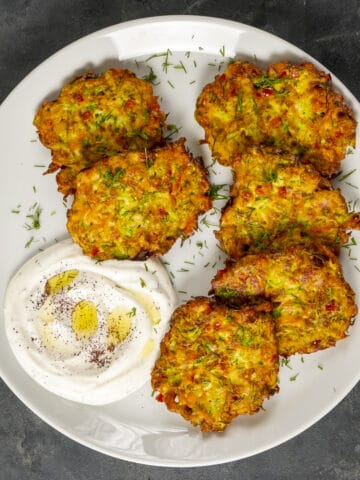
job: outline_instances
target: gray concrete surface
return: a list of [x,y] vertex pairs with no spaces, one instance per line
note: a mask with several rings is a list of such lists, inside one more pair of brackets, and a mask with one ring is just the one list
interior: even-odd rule
[[[291,42],[308,52],[324,64],[346,84],[356,97],[360,99],[360,2],[356,0],[235,0],[227,1],[205,0],[138,0],[134,1],[116,0],[0,0],[0,102],[4,99],[17,83],[38,64],[60,48],[88,33],[119,22],[142,17],[167,14],[193,14],[223,17],[252,25],[273,33]],[[360,384],[328,415],[308,430],[285,444],[259,455],[240,461],[212,467],[183,469],[144,466],[113,459],[76,444],[41,421],[16,398],[4,383],[0,381],[0,480],[142,480],[169,479],[200,480],[206,479],[273,480],[356,480],[360,478]]]

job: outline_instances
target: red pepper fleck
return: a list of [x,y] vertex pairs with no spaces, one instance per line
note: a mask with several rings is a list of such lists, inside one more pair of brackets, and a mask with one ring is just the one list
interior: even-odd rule
[[77,102],[81,102],[84,101],[84,98],[82,94],[78,92],[77,92],[73,95],[74,97],[74,98]]
[[262,92],[264,96],[270,96],[274,95],[274,93],[273,89],[268,87],[269,88],[264,88],[262,91]]
[[226,269],[222,269],[218,271],[216,275],[216,279],[221,279],[224,275],[226,273]]
[[164,400],[163,395],[164,394],[160,393],[156,396],[156,400],[159,402],[163,402]]
[[336,300],[331,300],[330,302],[325,305],[325,310],[330,312],[331,311],[335,311],[337,308],[335,301]]
[[230,97],[231,96],[237,96],[238,94],[238,87],[237,89],[236,85],[232,85],[229,90]]
[[224,81],[226,78],[225,74],[223,74],[218,77],[219,81]]
[[124,105],[124,109],[130,109],[136,106],[136,102],[132,99],[128,99],[125,103]]
[[91,250],[91,256],[96,257],[96,256],[99,252],[99,249],[97,247],[93,247]]
[[85,111],[80,114],[82,119],[85,120],[87,120],[92,117],[92,112],[89,110],[87,110]]
[[162,207],[160,207],[159,210],[159,214],[163,216],[167,215],[167,213],[166,209],[165,209]]
[[284,70],[278,74],[278,78],[283,78],[287,76],[287,74],[286,70]]
[[263,194],[264,192],[263,193],[263,189],[262,185],[257,185],[259,186],[256,186],[255,190],[257,194]]
[[276,128],[280,126],[281,124],[281,119],[280,117],[276,117],[272,119],[270,123],[271,127]]
[[282,198],[286,198],[287,194],[287,190],[285,186],[281,186],[280,188],[279,186],[278,192],[280,197]]

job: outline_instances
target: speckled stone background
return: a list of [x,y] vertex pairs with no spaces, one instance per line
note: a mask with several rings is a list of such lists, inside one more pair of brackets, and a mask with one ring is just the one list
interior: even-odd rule
[[[356,97],[360,99],[360,1],[353,0],[165,0],[0,0],[0,102],[12,90],[21,79],[42,61],[67,44],[87,34],[113,24],[142,17],[172,14],[206,15],[226,18],[249,24],[275,34],[293,43],[315,57],[344,82]],[[183,469],[143,466],[114,459],[95,452],[73,442],[44,423],[23,405],[0,380],[0,480],[156,480],[188,479],[194,480],[217,479],[262,480],[356,480],[360,478],[360,384],[331,412],[308,430],[285,444],[259,455],[241,461],[205,468]]]

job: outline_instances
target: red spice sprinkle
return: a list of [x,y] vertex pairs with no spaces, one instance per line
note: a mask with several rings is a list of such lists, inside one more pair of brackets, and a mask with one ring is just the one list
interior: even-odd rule
[[89,110],[87,110],[82,113],[81,114],[82,119],[85,120],[86,120],[92,117],[92,112]]
[[335,301],[336,300],[331,300],[330,302],[325,305],[325,310],[330,312],[331,311],[335,311],[337,308]]
[[160,393],[156,396],[156,400],[159,402],[163,402],[164,400],[163,395],[164,394]]
[[74,97],[74,98],[77,102],[81,102],[84,101],[84,98],[82,94],[78,92],[77,92],[73,95]]
[[226,78],[225,74],[223,74],[218,77],[219,81],[224,81]]
[[99,249],[97,247],[93,247],[91,250],[91,256],[95,256],[94,257],[99,253]]
[[216,279],[219,279],[223,277],[226,272],[226,269],[222,269],[218,271],[216,275]]
[[238,94],[238,89],[236,85],[232,85],[230,89],[229,88],[229,92],[230,96],[237,96]]
[[274,95],[274,92],[272,88],[264,88],[262,91],[264,96],[270,96]]
[[279,186],[278,192],[280,197],[282,198],[286,198],[287,194],[287,190],[285,186],[281,186],[280,188]]
[[136,106],[136,102],[134,100],[130,99],[129,99],[125,102],[124,107],[124,109],[130,109],[135,107]]
[[286,70],[284,70],[278,74],[278,78],[283,78],[287,76],[287,74]]

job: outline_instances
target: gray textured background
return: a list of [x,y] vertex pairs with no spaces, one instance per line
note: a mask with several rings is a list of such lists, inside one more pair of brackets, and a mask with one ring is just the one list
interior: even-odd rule
[[[227,1],[205,0],[137,0],[133,1],[117,0],[0,0],[0,103],[20,80],[42,61],[62,47],[87,34],[115,23],[143,17],[168,14],[186,14],[216,16],[247,23],[275,34],[293,43],[315,57],[344,82],[356,97],[360,99],[360,2],[356,0],[241,0]],[[285,444],[249,459],[208,468],[180,469],[144,466],[113,459],[76,444],[41,421],[20,402],[0,380],[0,480],[103,480],[207,479],[272,480],[305,480],[309,479],[330,480],[360,480],[360,384],[332,412],[307,431]]]

